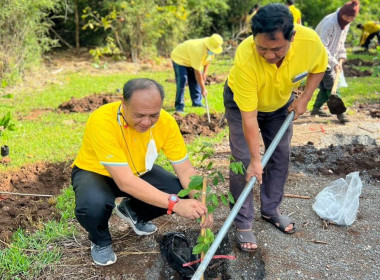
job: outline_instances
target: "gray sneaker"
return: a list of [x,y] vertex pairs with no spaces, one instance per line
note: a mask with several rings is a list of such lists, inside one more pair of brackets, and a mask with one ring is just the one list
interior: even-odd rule
[[117,258],[115,253],[114,252],[111,244],[107,246],[102,247],[92,242],[91,243],[91,254],[94,262],[99,265],[102,266],[107,266],[112,264],[116,262]]
[[157,227],[152,223],[148,221],[145,221],[139,218],[136,213],[132,210],[129,204],[129,199],[125,198],[124,198],[121,203],[116,206],[115,209],[115,213],[122,219],[128,222],[131,226],[137,235],[149,235],[154,233],[157,229]]

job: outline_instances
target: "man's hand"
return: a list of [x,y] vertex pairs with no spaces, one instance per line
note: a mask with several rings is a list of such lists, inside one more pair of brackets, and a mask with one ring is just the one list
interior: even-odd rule
[[335,65],[334,70],[336,73],[339,71],[341,72],[342,70],[342,66],[340,64],[336,64],[338,65]]
[[213,214],[207,214],[206,213],[204,222],[200,224],[201,228],[211,228],[213,224]]
[[262,180],[263,168],[260,160],[251,161],[249,165],[248,165],[246,177],[246,181],[248,181],[252,178],[250,177],[256,177],[257,180],[259,184],[262,184]]
[[179,216],[191,219],[195,219],[199,218],[203,215],[207,214],[207,207],[199,201],[194,199],[180,199],[174,206],[173,211],[179,215]]
[[298,119],[297,118],[305,113],[307,109],[307,105],[309,101],[305,95],[304,94],[300,94],[302,95],[297,99],[292,102],[288,108],[288,110],[289,112],[294,111],[294,120]]
[[205,88],[207,87],[205,87],[201,89],[201,93],[203,97],[206,97],[208,93],[207,89]]

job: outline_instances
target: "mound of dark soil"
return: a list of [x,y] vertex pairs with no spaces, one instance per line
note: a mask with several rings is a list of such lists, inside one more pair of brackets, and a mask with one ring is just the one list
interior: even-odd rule
[[359,109],[364,111],[368,111],[371,116],[371,117],[376,118],[380,118],[380,104],[360,104],[358,107]]
[[380,180],[380,150],[378,146],[372,145],[355,144],[347,145],[330,145],[328,148],[320,149],[315,148],[313,144],[309,142],[309,145],[296,147],[292,147],[291,154],[291,161],[293,166],[300,169],[305,172],[312,173],[318,172],[319,174],[329,175],[333,174],[345,177],[346,174],[356,171],[360,171],[362,173],[366,173],[375,179]]
[[[207,75],[205,83],[205,85],[217,84],[222,83],[226,80],[226,76],[224,75],[218,75],[212,74],[214,75]],[[165,80],[167,81],[165,82],[172,83],[176,83],[175,79],[171,78],[169,78]]]
[[214,114],[210,114],[210,124],[208,121],[207,114],[200,116],[196,114],[192,113],[183,116],[175,112],[173,115],[177,122],[180,128],[180,130],[185,140],[190,140],[197,136],[212,136],[220,132],[227,124],[226,120],[223,115],[221,116]]
[[367,70],[362,71],[348,65],[343,65],[344,72],[344,76],[347,77],[362,77],[371,76],[373,71]]
[[71,169],[69,163],[61,163],[55,164],[45,163],[35,164],[36,165],[22,167],[19,171],[0,174],[0,191],[7,192],[27,194],[35,194],[30,196],[14,194],[0,194],[0,207],[1,211],[0,228],[0,240],[7,240],[19,227],[27,231],[32,231],[37,227],[40,222],[51,220],[57,216],[55,204],[55,200],[48,196],[38,196],[41,195],[58,195],[62,189],[69,185]]
[[373,62],[369,61],[364,61],[359,58],[354,58],[356,59],[347,60],[344,64],[344,65],[359,66],[373,66],[374,64]]
[[114,94],[110,93],[111,94],[94,94],[90,96],[88,96],[84,98],[78,99],[74,97],[70,100],[59,105],[58,110],[63,112],[66,113],[76,113],[91,112],[95,110],[97,108],[105,104],[121,100],[121,96],[119,95]]

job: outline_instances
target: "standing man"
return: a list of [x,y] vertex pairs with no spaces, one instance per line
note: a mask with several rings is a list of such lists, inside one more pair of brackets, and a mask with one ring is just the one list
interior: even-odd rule
[[[235,199],[239,197],[247,181],[252,177],[256,177],[260,185],[261,209],[261,217],[283,232],[290,234],[295,232],[295,223],[279,210],[284,194],[284,188],[288,173],[290,153],[290,144],[292,136],[292,125],[288,128],[264,170],[261,163],[260,146],[260,132],[266,148],[268,148],[287,116],[289,111],[295,111],[295,120],[305,112],[314,91],[322,78],[327,65],[327,57],[326,50],[317,34],[311,29],[298,25],[294,26],[292,15],[287,7],[282,4],[270,4],[260,8],[252,20],[252,35],[244,40],[237,49],[233,65],[224,88],[224,103],[230,132],[229,137],[231,151],[233,158],[237,161],[242,161],[247,170],[245,176],[230,172],[230,189]],[[254,251],[257,247],[257,241],[252,230],[254,217],[253,193],[250,193],[240,210],[235,219],[237,241],[239,248],[245,251]],[[297,87],[306,76],[307,78],[306,87],[303,93],[294,101],[292,94],[292,90]]]
[[288,7],[293,16],[294,22],[296,24],[302,24],[301,15],[301,11],[297,8],[296,8],[294,4],[296,2],[293,0],[287,0],[286,3],[286,4]]
[[205,107],[202,103],[202,96],[207,97],[207,91],[205,84],[209,65],[215,55],[221,53],[222,51],[223,38],[218,34],[214,34],[210,37],[188,40],[175,47],[171,54],[171,57],[175,74],[176,84],[176,91],[175,110],[178,112],[184,112],[184,95],[186,83],[188,83],[193,107]]
[[[351,23],[359,12],[359,1],[353,0],[344,4],[338,11],[328,15],[322,19],[322,20],[317,26],[315,30],[320,37],[326,49],[327,49],[329,66],[319,86],[319,91],[315,101],[311,115],[318,115],[324,117],[328,116],[321,108],[324,103],[328,101],[336,76],[336,72],[338,69],[342,70],[339,60],[343,62],[347,59],[345,46],[344,46],[347,34]],[[343,124],[349,121],[345,115],[346,114],[337,114],[338,121]]]
[[[191,177],[196,173],[188,158],[184,141],[180,133],[178,125],[172,116],[162,109],[164,94],[163,87],[155,81],[150,79],[136,79],[126,82],[123,91],[123,101],[111,103],[102,106],[92,113],[87,122],[81,148],[73,164],[72,183],[75,194],[75,214],[78,221],[88,233],[91,244],[91,255],[96,264],[104,266],[112,264],[116,261],[116,256],[113,250],[111,236],[109,231],[108,222],[114,208],[116,197],[125,197],[115,209],[116,214],[131,225],[137,235],[148,235],[153,233],[158,229],[150,220],[165,214],[177,213],[181,217],[196,219],[207,213],[207,209],[200,201],[193,199],[179,199],[176,194],[183,188],[187,188]],[[161,149],[172,164],[177,177],[154,163]],[[201,226],[208,227],[213,223],[211,214]]]
[[362,30],[362,34],[360,42],[360,45],[364,47],[367,52],[372,39],[376,36],[378,41],[378,45],[380,45],[380,22],[369,21],[364,24],[365,25],[359,24],[356,27]]

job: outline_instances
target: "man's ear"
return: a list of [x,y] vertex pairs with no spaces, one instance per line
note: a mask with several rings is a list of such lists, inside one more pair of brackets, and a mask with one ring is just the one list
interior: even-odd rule
[[293,42],[294,41],[295,33],[296,35],[296,30],[293,30],[292,33],[290,40],[290,42]]

